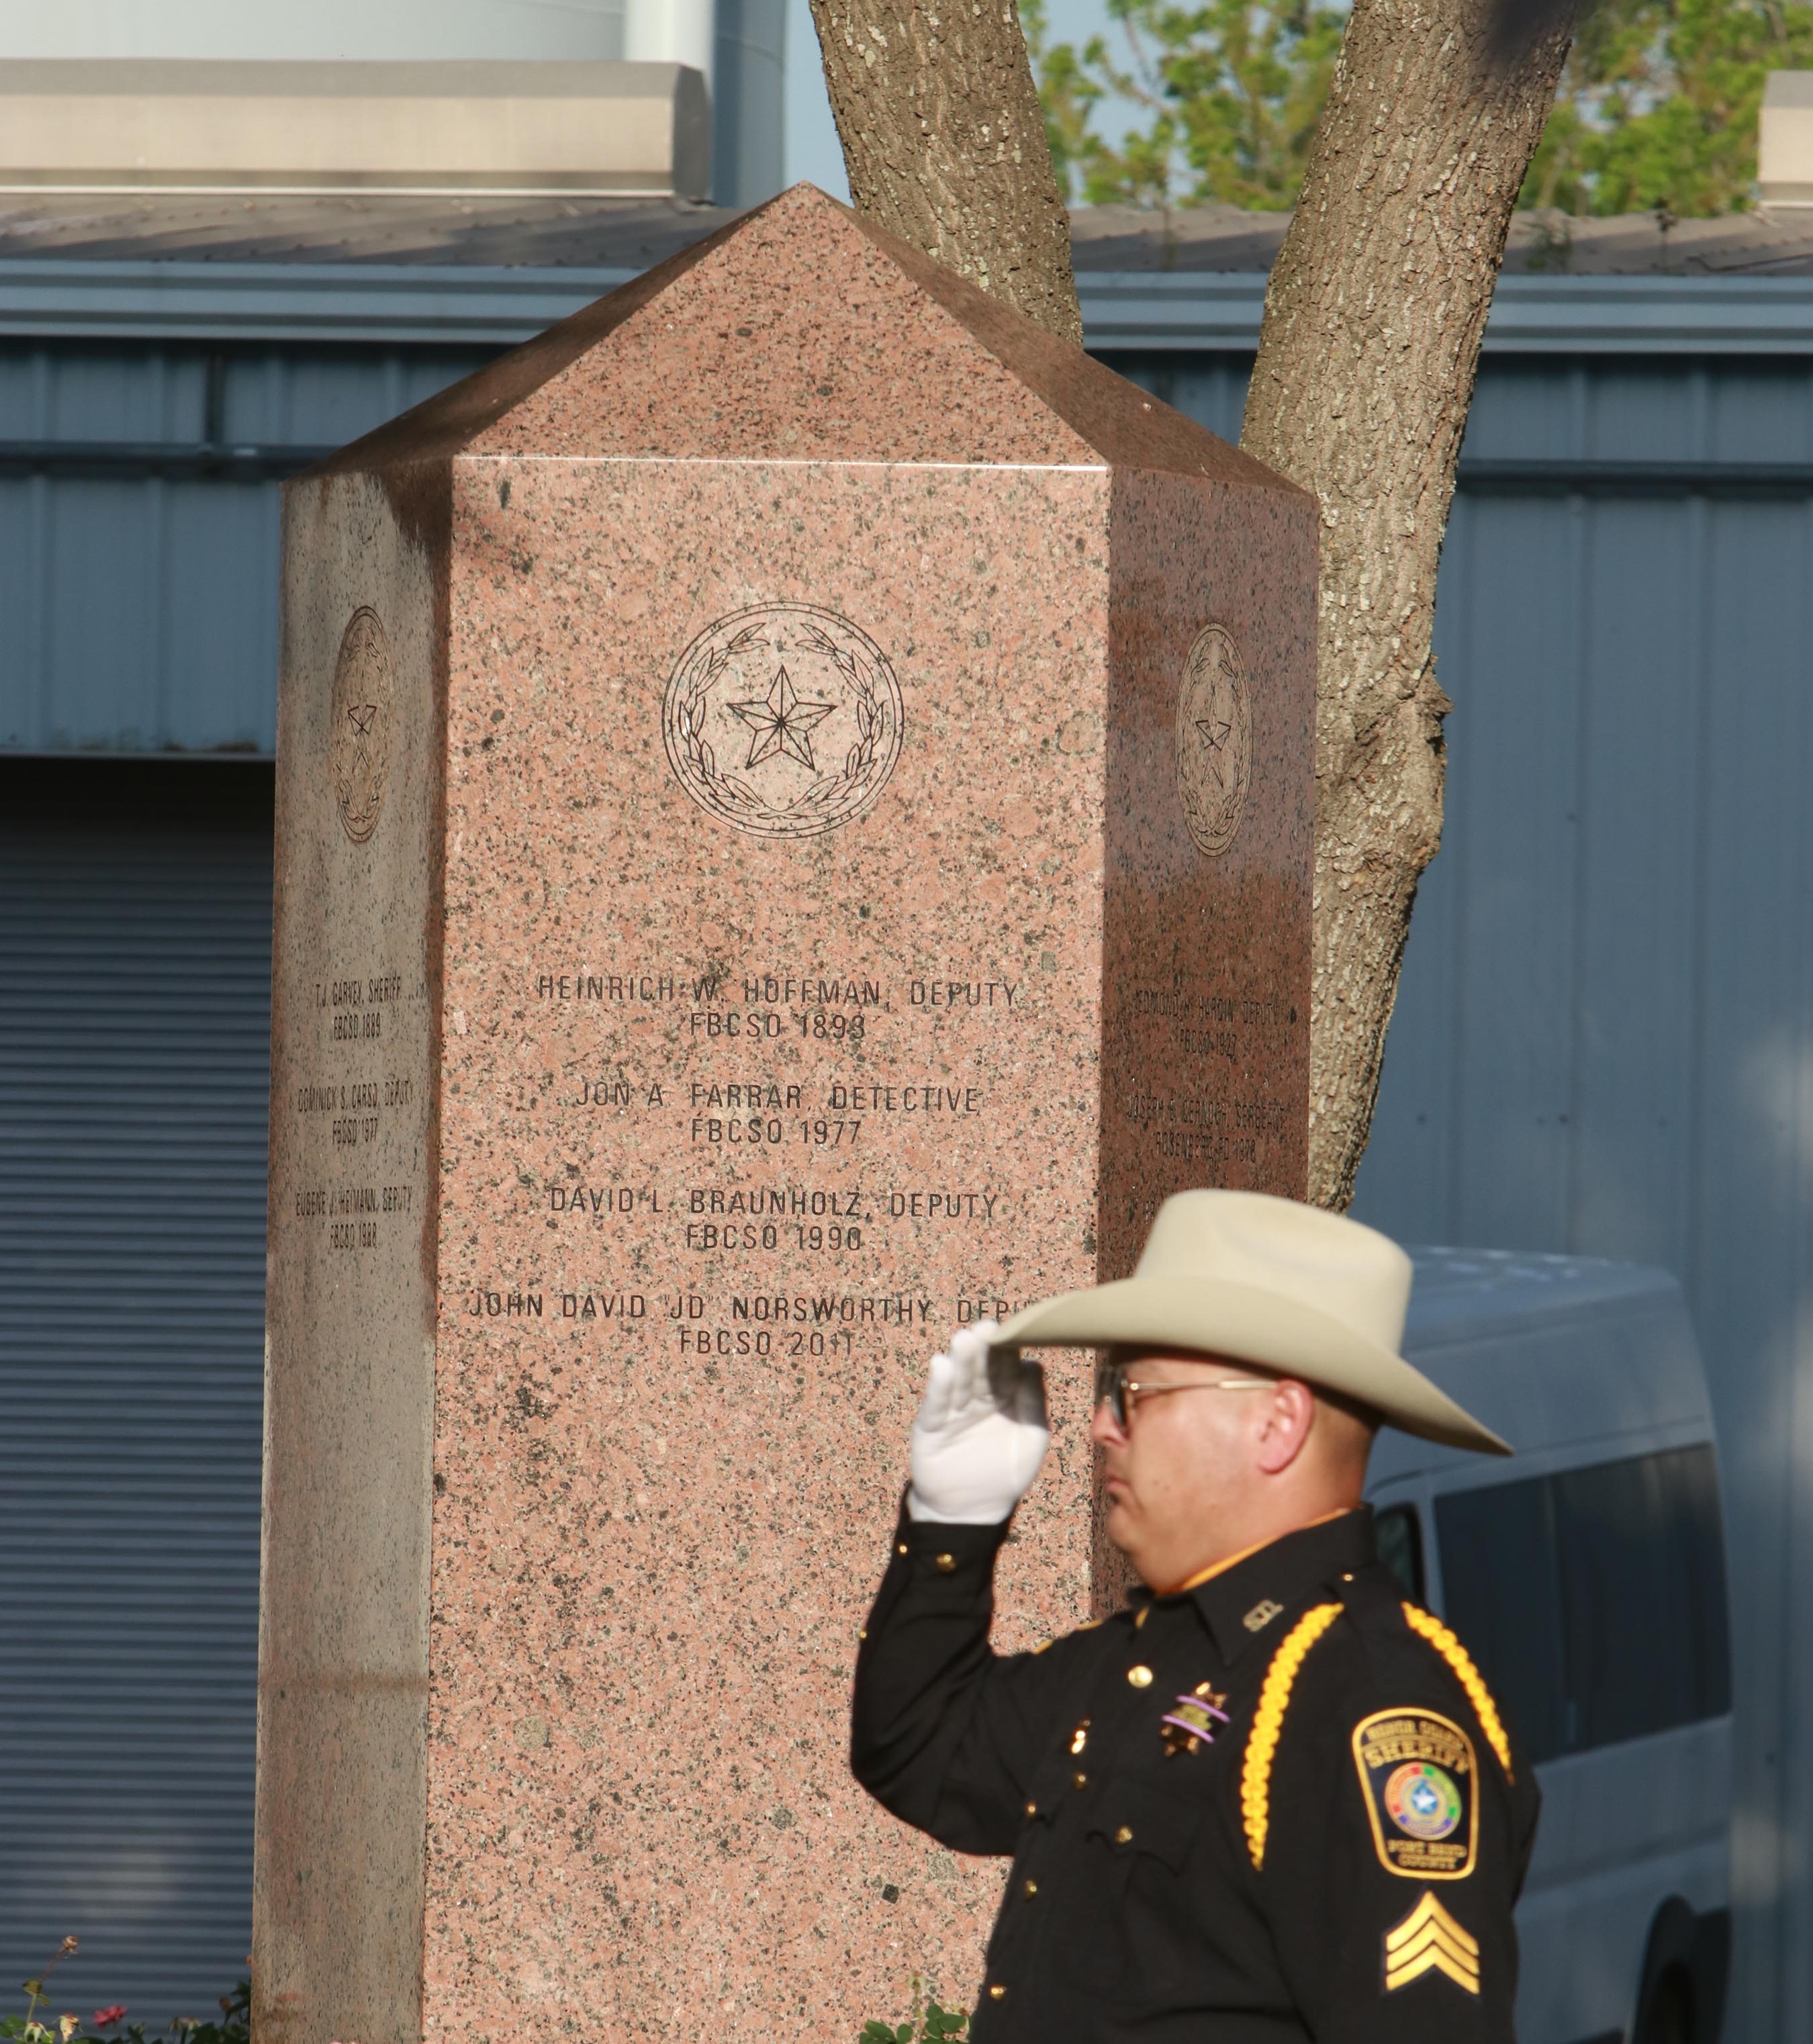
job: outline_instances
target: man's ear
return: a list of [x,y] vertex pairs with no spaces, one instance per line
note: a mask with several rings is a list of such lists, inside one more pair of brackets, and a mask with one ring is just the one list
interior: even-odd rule
[[1308,1385],[1297,1380],[1285,1378],[1277,1381],[1265,1404],[1265,1415],[1259,1433],[1258,1466],[1266,1474],[1281,1473],[1297,1459],[1309,1437],[1316,1415],[1316,1396]]

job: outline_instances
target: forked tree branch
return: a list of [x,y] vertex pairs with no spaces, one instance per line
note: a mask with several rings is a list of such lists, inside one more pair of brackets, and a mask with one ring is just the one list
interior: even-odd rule
[[1368,1136],[1416,883],[1441,840],[1446,709],[1431,654],[1436,570],[1481,346],[1515,202],[1550,109],[1572,30],[1573,7],[1518,15],[1488,0],[1356,0],[1290,229],[1272,271],[1241,443],[1247,452],[1316,493],[1321,508],[1309,1197],[1345,1209]]

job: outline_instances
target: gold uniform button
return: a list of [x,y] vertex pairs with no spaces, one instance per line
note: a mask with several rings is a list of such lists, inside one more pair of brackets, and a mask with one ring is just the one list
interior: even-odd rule
[[1007,1990],[1004,1984],[998,1983],[991,1985],[988,1990],[991,1999],[998,2002],[1004,1998]]
[[904,1558],[908,1554],[909,1549],[907,1543],[902,1543],[897,1546],[897,1554]]
[[957,1562],[954,1555],[947,1552],[938,1554],[935,1559],[935,1566],[939,1571],[947,1575],[954,1573],[957,1567]]
[[1029,1801],[1025,1807],[1025,1814],[1030,1818],[1037,1815],[1037,1805],[1035,1802]]
[[1131,1843],[1133,1835],[1131,1827],[1122,1824],[1114,1833],[1115,1843],[1124,1846]]
[[1088,1777],[1085,1773],[1079,1771],[1074,1775],[1074,1784],[1077,1788],[1081,1789],[1085,1787]]
[[1035,1896],[1038,1891],[1036,1881],[1027,1879],[1024,1882],[1024,1891],[1027,1899],[1031,1899]]
[[1133,1687],[1143,1689],[1150,1686],[1154,1679],[1153,1671],[1147,1666],[1140,1664],[1130,1668],[1126,1678]]

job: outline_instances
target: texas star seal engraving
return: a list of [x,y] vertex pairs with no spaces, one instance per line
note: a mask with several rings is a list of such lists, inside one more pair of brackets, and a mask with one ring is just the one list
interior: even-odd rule
[[1244,667],[1230,633],[1220,624],[1210,624],[1200,632],[1190,649],[1179,696],[1175,740],[1181,801],[1192,836],[1202,853],[1213,856],[1227,851],[1239,828],[1250,783],[1252,749],[1250,697]]
[[394,720],[393,661],[387,636],[377,613],[367,605],[354,611],[341,640],[331,699],[328,749],[329,778],[336,810],[348,839],[359,845],[368,841],[378,825],[386,792]]
[[898,758],[904,728],[901,690],[888,659],[861,628],[832,611],[808,605],[766,603],[721,617],[693,639],[675,665],[663,698],[663,738],[670,767],[685,790],[706,813],[743,831],[771,837],[805,837],[835,830],[866,812],[879,796]]

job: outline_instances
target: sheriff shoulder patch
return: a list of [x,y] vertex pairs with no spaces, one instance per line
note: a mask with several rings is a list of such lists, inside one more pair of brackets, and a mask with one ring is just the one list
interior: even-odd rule
[[1471,1873],[1477,1851],[1478,1817],[1475,1753],[1468,1734],[1444,1716],[1420,1709],[1401,1708],[1371,1714],[1354,1728],[1351,1743],[1378,1858],[1388,1871],[1409,1879],[1458,1880]]

